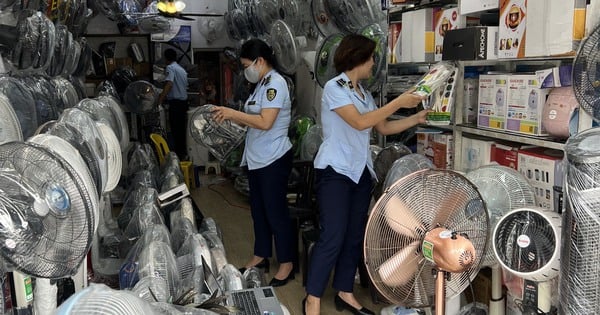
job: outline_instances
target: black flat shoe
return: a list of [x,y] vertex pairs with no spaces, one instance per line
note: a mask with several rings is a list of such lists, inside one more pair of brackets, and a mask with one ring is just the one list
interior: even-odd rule
[[[254,266],[252,266],[260,269],[264,269],[264,273],[268,273],[270,269],[270,263],[268,259],[267,258],[263,258],[263,260],[259,263]],[[248,269],[244,267],[243,267],[238,269],[242,274]]]
[[293,271],[291,271],[289,275],[284,279],[283,280],[273,277],[269,283],[269,286],[275,287],[279,287],[284,285],[287,284],[288,281],[291,280],[295,279],[295,276]]
[[375,315],[375,313],[367,308],[363,307],[361,309],[357,309],[355,308],[351,305],[346,302],[336,294],[334,298],[334,301],[335,307],[338,312],[343,310],[347,310],[356,315]]

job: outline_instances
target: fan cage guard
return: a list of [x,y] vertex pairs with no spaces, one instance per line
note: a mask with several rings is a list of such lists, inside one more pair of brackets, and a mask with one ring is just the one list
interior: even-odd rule
[[600,121],[600,30],[600,25],[598,25],[581,44],[573,63],[573,88],[575,96],[581,107],[597,121]]
[[557,276],[560,268],[559,249],[561,238],[560,232],[561,224],[561,218],[559,214],[549,210],[533,207],[531,208],[521,208],[513,210],[501,218],[494,229],[492,243],[496,257],[503,268],[518,276],[528,280],[539,281],[547,281]]
[[563,223],[561,257],[562,266],[559,279],[559,288],[560,294],[559,313],[564,314],[600,314],[600,265],[598,261],[600,257],[600,223],[598,219],[600,206],[600,149],[598,145],[600,141],[600,130],[593,128],[579,133],[569,138],[565,145],[565,150],[567,159],[565,189],[565,210],[563,214]]
[[244,141],[247,129],[236,124],[228,120],[218,123],[212,118],[212,109],[215,105],[207,104],[199,107],[192,115],[189,123],[190,133],[195,141],[206,146],[214,157],[221,161],[223,161]]
[[315,76],[319,85],[323,88],[329,79],[335,77],[336,73],[333,63],[334,55],[337,48],[345,35],[340,33],[336,33],[327,37],[320,45],[316,55],[315,66]]
[[385,180],[383,186],[383,190],[387,189],[394,183],[400,179],[414,172],[419,171],[425,169],[435,169],[433,162],[423,155],[415,153],[411,153],[401,157],[394,161],[386,175]]
[[[11,214],[5,213],[0,224],[0,253],[5,260],[26,274],[42,278],[59,278],[74,275],[90,248],[94,231],[94,215],[90,196],[81,184],[82,180],[68,162],[41,146],[30,143],[11,142],[0,146],[0,168],[17,175],[21,182],[18,186],[3,177],[1,200],[2,212],[11,210]],[[60,215],[51,210],[44,216],[38,216],[34,211],[30,193],[23,190],[26,186],[41,197],[46,194],[49,185],[57,185],[69,198],[68,215]]]
[[[490,223],[489,236],[493,238],[493,231],[501,217],[512,210],[519,208],[530,207],[535,206],[535,194],[532,187],[524,176],[512,168],[500,165],[485,165],[474,170],[466,174],[466,177],[477,187],[485,202],[488,211]],[[493,266],[497,264],[497,260],[492,246],[488,246],[482,262],[482,266]]]
[[[435,280],[432,271],[436,267],[423,257],[420,249],[426,232],[438,226],[460,233],[465,233],[473,244],[476,251],[475,261],[468,269],[461,273],[450,273],[450,280],[446,282],[445,293],[447,298],[451,298],[461,293],[478,273],[481,257],[487,242],[488,215],[483,202],[476,188],[463,176],[455,172],[444,170],[422,170],[403,177],[391,186],[377,202],[372,211],[367,224],[364,245],[365,261],[369,275],[378,291],[389,301],[410,307],[421,307],[432,306],[435,302],[434,298]],[[407,247],[416,245],[416,250],[401,258],[404,263],[411,259],[416,272],[410,276],[410,280],[401,285],[391,286],[385,284],[380,275],[379,267]],[[394,221],[389,215],[389,211],[398,211],[403,220]],[[406,233],[402,234],[394,231],[389,223],[404,228]],[[404,204],[407,209],[395,208],[399,204]]]

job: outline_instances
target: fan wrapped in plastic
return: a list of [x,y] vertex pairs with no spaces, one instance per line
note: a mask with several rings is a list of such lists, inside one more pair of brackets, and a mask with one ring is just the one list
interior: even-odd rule
[[309,127],[302,140],[300,147],[300,159],[304,161],[312,161],[317,153],[321,144],[323,140],[322,126],[320,124],[316,124]]
[[147,314],[145,315],[156,314],[148,302],[140,298],[133,293],[125,290],[114,290],[103,284],[93,284],[83,290],[73,295],[62,304],[54,314],[61,315],[90,314]]
[[272,25],[270,29],[271,45],[282,72],[288,74],[293,74],[295,72],[300,60],[298,50],[306,46],[306,38],[302,37],[296,37],[290,27],[282,20],[276,20]]
[[159,241],[155,241],[146,245],[142,250],[138,259],[139,267],[139,275],[140,279],[151,276],[158,276],[166,280],[169,288],[170,296],[174,298],[179,295],[179,289],[181,281],[180,276],[178,272],[176,260],[170,245]]
[[137,20],[138,25],[141,30],[148,33],[160,33],[168,31],[170,29],[171,25],[170,21],[166,18],[159,16],[149,16],[147,17],[142,17]]
[[71,44],[73,40],[73,36],[66,26],[62,24],[57,24],[55,28],[56,38],[56,44],[54,48],[54,54],[49,66],[46,70],[47,74],[52,77],[62,74],[65,66],[65,62],[67,58],[67,53],[71,53],[70,48]]
[[600,289],[600,266],[598,262],[600,258],[598,246],[599,240],[600,221],[598,219],[600,180],[600,128],[591,128],[570,137],[565,144],[566,168],[564,187],[565,193],[563,216],[563,229],[560,259],[562,263],[559,280],[560,297],[559,310],[560,314],[585,314],[600,313],[600,297],[597,293]]
[[[80,44],[77,40],[73,40],[69,48],[69,54],[65,62],[63,70],[62,75],[67,76],[73,76],[72,74],[76,71],[79,65],[79,61],[82,52]],[[82,98],[85,97],[85,92],[82,96]]]
[[384,32],[379,24],[374,23],[366,26],[358,30],[358,34],[362,35],[373,40],[376,44],[375,50],[373,55],[374,65],[371,77],[366,80],[365,85],[367,89],[373,89],[378,88],[378,86],[381,82],[383,77],[382,70],[385,68],[387,60],[387,32]]
[[49,65],[54,53],[54,47],[56,43],[56,37],[54,24],[41,12],[35,12],[31,10],[25,10],[20,13],[19,20],[16,29],[16,43],[12,43],[14,46],[10,59],[11,63],[18,69],[23,70],[36,70],[38,69],[45,70]]
[[558,275],[560,269],[561,215],[553,211],[535,207],[514,209],[499,219],[493,231],[492,246],[498,261],[504,269],[525,279],[536,281],[544,281],[552,279]]
[[394,143],[387,146],[381,150],[374,161],[374,169],[378,180],[383,182],[395,161],[404,156],[413,153],[408,147],[403,144],[399,143]]
[[3,93],[8,99],[19,120],[20,127],[23,134],[23,138],[26,139],[33,136],[38,125],[37,113],[33,96],[27,87],[21,83],[18,79],[11,77],[0,77],[0,93]]
[[76,108],[80,109],[89,114],[92,119],[98,122],[103,123],[109,126],[115,134],[118,139],[120,149],[122,150],[128,146],[129,140],[129,133],[126,118],[122,110],[117,102],[113,97],[107,96],[101,96],[95,99],[88,99],[90,98],[83,99],[77,104]]
[[116,188],[119,182],[121,177],[122,167],[122,156],[119,141],[113,131],[109,126],[102,123],[97,123],[97,127],[103,140],[106,144],[106,160],[108,169],[108,173],[106,186],[104,192],[109,192]]
[[245,289],[246,285],[245,280],[240,272],[236,267],[231,264],[226,264],[223,268],[219,273],[220,285],[226,292],[240,290]]
[[338,74],[335,69],[333,60],[334,58],[335,52],[345,35],[341,33],[336,33],[329,36],[320,44],[316,54],[315,65],[314,73],[318,83],[322,87],[324,87],[326,82],[333,78]]
[[382,22],[386,18],[382,15],[378,15],[376,14],[382,10],[371,4],[369,0],[348,1],[338,0],[325,0],[324,2],[327,10],[334,18],[337,27],[348,33],[355,33],[365,25]]
[[23,134],[20,126],[19,119],[10,102],[8,98],[2,93],[0,93],[0,124],[3,128],[0,128],[0,144],[1,144],[13,141],[23,141]]
[[128,122],[125,114],[122,108],[118,99],[112,96],[105,95],[101,95],[96,99],[100,102],[105,104],[109,106],[110,110],[116,119],[117,125],[114,131],[117,136],[121,147],[121,151],[125,151],[129,146],[129,131]]
[[40,146],[30,143],[13,142],[0,145],[0,197],[3,211],[0,230],[0,238],[3,245],[0,249],[0,253],[5,261],[27,274],[43,278],[59,278],[74,274],[89,250],[94,232],[94,217],[91,196],[82,185],[83,181],[67,161]]
[[431,161],[431,160],[420,154],[410,153],[399,158],[395,160],[386,175],[385,180],[383,184],[383,190],[387,189],[394,183],[398,180],[414,172],[419,171],[425,169],[434,169],[435,167]]
[[131,83],[135,82],[136,74],[134,70],[130,66],[126,66],[117,69],[113,72],[111,76],[111,80],[115,87],[119,95],[123,95],[123,94]]
[[[511,168],[499,165],[486,165],[469,172],[466,176],[478,189],[486,205],[488,211],[490,224],[489,237],[493,236],[493,231],[501,217],[510,211],[519,208],[535,206],[535,196],[533,188],[522,174]],[[482,261],[482,266],[491,266],[497,263],[493,247],[489,246]]]
[[[369,217],[365,233],[364,248],[365,261],[369,275],[378,291],[391,302],[410,307],[432,306],[434,302],[434,276],[431,271],[435,269],[449,273],[449,278],[438,275],[438,280],[444,280],[445,286],[437,289],[449,299],[461,293],[477,274],[480,262],[487,243],[488,216],[484,203],[475,186],[460,174],[444,170],[422,170],[410,174],[398,180],[378,200]],[[429,240],[436,235],[452,245],[440,248]]]
[[168,302],[170,296],[169,287],[165,279],[157,276],[148,276],[139,280],[135,285],[132,290],[138,297],[148,302]]
[[28,76],[20,78],[20,80],[28,89],[31,93],[35,101],[37,120],[38,126],[43,124],[49,121],[58,119],[59,115],[62,110],[59,100],[54,90],[54,86],[49,79],[43,76]]
[[62,77],[58,76],[59,77],[53,77],[51,81],[55,88],[55,93],[58,95],[60,102],[58,103],[63,105],[59,106],[59,110],[74,107],[78,103],[80,99],[79,94],[73,84],[68,80]]
[[[99,173],[93,176],[99,175],[101,177],[102,191],[105,191],[106,185],[108,181],[108,171],[107,148],[106,143],[102,137],[96,125],[90,116],[85,112],[76,108],[70,108],[64,110],[56,124],[66,124],[71,126],[77,130],[82,135],[82,140],[89,144],[89,147],[93,150],[90,152],[94,155],[90,157],[83,157],[87,160],[97,160]],[[85,154],[83,151],[81,154]]]
[[128,156],[128,176],[131,177],[135,176],[139,172],[146,171],[150,172],[155,183],[157,182],[160,174],[158,162],[151,147],[147,144],[143,144],[135,143]]
[[79,38],[78,40],[81,51],[80,52],[80,56],[78,60],[77,66],[71,74],[78,77],[85,76],[92,58],[92,50],[85,38]]
[[302,141],[309,128],[315,124],[315,122],[313,118],[309,116],[299,116],[292,119],[289,131],[289,137],[292,143],[294,151],[294,154],[297,158],[300,154],[300,149]]
[[573,89],[577,100],[582,108],[593,117],[596,121],[600,121],[600,84],[598,84],[600,77],[600,57],[598,53],[600,46],[600,25],[598,25],[584,40],[580,45],[578,52],[573,63]]
[[225,13],[224,17],[229,38],[235,41],[240,41],[248,39],[252,36],[251,32],[252,28],[243,10],[239,8]]
[[322,36],[327,37],[334,34],[343,32],[338,27],[335,21],[334,17],[327,9],[325,4],[326,0],[311,0],[311,15],[314,23]]
[[158,105],[158,93],[155,87],[150,83],[146,81],[135,81],[127,86],[124,95],[124,105],[131,111],[138,114],[142,114],[151,112],[156,110]]
[[225,160],[230,153],[244,141],[247,130],[246,128],[228,120],[218,124],[212,117],[212,109],[214,105],[202,105],[195,110],[190,119],[189,126],[192,137],[195,141],[202,144],[207,147],[212,154],[220,161]]

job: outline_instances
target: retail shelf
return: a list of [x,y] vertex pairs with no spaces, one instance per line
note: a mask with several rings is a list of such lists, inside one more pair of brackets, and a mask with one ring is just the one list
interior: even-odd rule
[[483,136],[526,144],[561,150],[564,148],[564,142],[548,137],[536,136],[532,136],[521,134],[517,134],[505,131],[485,129],[478,128],[472,125],[456,125],[454,130],[466,133]]

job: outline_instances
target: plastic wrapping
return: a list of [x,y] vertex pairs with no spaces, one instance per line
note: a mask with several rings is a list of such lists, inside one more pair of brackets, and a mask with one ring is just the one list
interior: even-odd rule
[[172,240],[173,251],[177,252],[180,250],[181,246],[186,240],[187,237],[196,233],[197,233],[192,223],[188,218],[180,217],[171,222],[171,227],[170,225]]
[[[421,96],[429,96],[435,92],[438,89],[446,85],[447,81],[450,77],[457,69],[453,63],[445,61],[437,63],[430,68],[429,72],[425,74],[417,84],[416,84],[414,93]],[[424,109],[430,109],[428,102],[424,101]]]
[[120,213],[117,218],[118,225],[120,229],[125,229],[132,217],[133,213],[137,206],[151,202],[157,202],[158,197],[158,193],[155,188],[142,185],[138,185],[132,187],[125,197],[123,205]]
[[180,161],[176,153],[172,151],[171,151],[166,155],[164,164],[161,167],[161,176],[163,179],[167,177],[171,173],[176,175],[182,179],[183,181],[183,174],[181,170]]
[[244,278],[240,272],[236,267],[231,264],[226,264],[221,270],[219,276],[221,282],[221,286],[226,292],[231,291],[241,290],[246,287],[246,283]]
[[163,179],[160,190],[162,194],[163,193],[166,192],[184,183],[182,178],[176,174],[174,173],[170,173],[166,175],[167,177]]
[[314,158],[323,140],[323,135],[322,126],[319,124],[315,124],[310,127],[302,139],[300,147],[300,159],[304,161],[310,161],[314,160]]
[[51,81],[55,88],[55,93],[58,95],[61,106],[59,106],[59,109],[64,109],[73,107],[79,102],[80,98],[78,92],[70,81],[62,77],[58,76],[59,77],[53,77]]
[[92,149],[93,157],[98,163],[99,169],[99,174],[101,177],[101,191],[105,191],[106,186],[108,179],[108,172],[107,149],[106,144],[101,136],[99,131],[91,117],[85,112],[76,108],[70,108],[64,110],[59,119],[57,124],[63,123],[71,126],[78,130],[83,138],[83,141],[87,142]]
[[56,312],[55,315],[96,314],[133,314],[156,315],[159,314],[153,310],[149,303],[136,296],[134,293],[124,290],[114,290],[102,284],[91,284],[90,286],[77,293],[72,296],[61,305]]
[[251,267],[251,268],[246,269],[243,274],[243,278],[244,278],[246,284],[246,288],[257,288],[262,287],[265,285],[264,276],[260,269],[255,267]]
[[199,308],[195,308],[184,306],[165,303],[152,303],[152,308],[156,311],[161,315],[217,315],[219,314],[206,309]]
[[19,79],[28,89],[31,93],[35,101],[37,120],[37,124],[41,125],[49,121],[58,119],[60,112],[62,112],[62,106],[59,101],[55,92],[54,87],[50,80],[43,76],[26,76]]
[[81,50],[77,65],[73,72],[71,74],[78,77],[81,77],[86,75],[88,68],[91,62],[92,54],[92,49],[88,44],[86,38],[80,38],[78,41]]
[[18,117],[21,129],[23,133],[23,138],[26,139],[32,136],[38,126],[37,113],[33,96],[27,87],[21,83],[18,79],[11,77],[0,77],[0,93],[3,93],[8,99]]
[[16,142],[0,145],[0,203],[0,241],[3,245],[0,250],[3,259],[28,275],[47,278],[59,278],[74,274],[90,248],[94,230],[94,217],[91,198],[81,184],[82,180],[66,160],[37,144]]
[[174,209],[169,212],[169,216],[170,222],[174,222],[178,218],[183,217],[188,219],[192,223],[194,230],[197,230],[196,220],[196,216],[194,208],[192,199],[189,197],[185,197],[178,201],[175,205]]
[[225,160],[230,153],[244,141],[247,129],[229,120],[226,120],[219,124],[213,119],[211,111],[214,105],[209,104],[198,107],[193,113],[189,124],[190,132],[194,140],[206,146],[209,150],[217,159],[221,161]]
[[205,231],[200,234],[206,239],[210,249],[212,260],[212,270],[219,272],[227,263],[227,258],[224,246],[221,239],[219,238],[218,234],[212,231]]
[[383,184],[387,174],[395,161],[400,158],[413,152],[410,149],[404,145],[399,143],[393,143],[382,149],[379,153],[376,158],[373,162],[374,166],[374,170],[376,174],[377,178],[377,183],[375,186],[373,194],[374,194],[375,198],[379,198],[383,192]]
[[38,278],[35,282],[35,287],[33,293],[35,297],[33,304],[34,314],[50,314],[56,310],[57,304],[57,295],[58,289],[56,284],[51,284],[50,279]]
[[136,206],[131,214],[131,218],[129,222],[123,231],[125,236],[129,239],[132,240],[136,239],[142,235],[150,225],[157,224],[164,224],[163,216],[155,200],[151,201],[146,201],[143,203]]
[[77,77],[70,75],[72,76],[68,76],[68,80],[72,85],[77,94],[78,98],[78,101],[86,97],[86,93],[84,83],[84,78],[81,78]]
[[122,156],[119,141],[113,131],[109,126],[102,123],[96,123],[101,136],[103,140],[106,144],[107,152],[106,150],[108,172],[107,183],[104,192],[109,192],[116,188],[118,184],[121,177],[122,165]]
[[293,119],[289,131],[289,137],[292,143],[294,151],[294,156],[299,157],[300,155],[300,147],[303,139],[309,128],[315,124],[315,120],[309,116],[298,116]]
[[144,300],[148,302],[168,302],[170,297],[169,287],[166,280],[164,278],[156,276],[146,276],[148,277],[141,278],[135,285],[132,290],[137,296]]
[[68,56],[67,54],[72,53],[71,46],[73,41],[73,37],[71,33],[65,25],[61,24],[57,24],[55,29],[56,37],[56,44],[54,48],[54,54],[49,66],[46,70],[47,74],[52,77],[57,76],[63,74],[65,67],[65,63]]
[[17,26],[18,40],[12,52],[11,59],[12,64],[18,69],[23,70],[45,70],[49,65],[54,53],[54,47],[56,43],[55,28],[53,23],[41,12],[37,12],[26,10],[21,12]]
[[559,314],[593,314],[600,313],[600,297],[597,293],[600,289],[600,270],[598,246],[600,223],[599,215],[600,201],[600,128],[593,128],[581,132],[569,138],[565,144],[566,172],[564,187],[565,196],[564,201],[562,228],[561,267],[559,279]]
[[116,99],[120,99],[119,94],[114,84],[111,80],[105,80],[103,81],[97,85],[95,93],[99,96],[110,96],[115,98]]
[[153,112],[158,109],[158,97],[159,93],[155,86],[146,81],[136,81],[129,84],[126,88],[123,95],[124,105],[132,112],[138,114],[143,114]]
[[120,136],[120,123],[114,113],[111,107],[108,103],[104,101],[99,99],[95,99],[85,98],[80,101],[75,107],[86,112],[95,121],[108,125],[113,131],[115,135]]
[[250,194],[249,183],[247,175],[243,174],[237,176],[234,181],[234,189],[243,195],[249,197]]
[[13,141],[23,141],[23,134],[20,126],[19,119],[8,98],[2,93],[0,93],[0,117],[2,117],[2,127],[0,130],[0,144],[1,144]]
[[[81,47],[79,41],[73,40],[69,48],[70,54],[68,55],[63,68],[62,75],[69,76],[78,77],[73,75],[79,66],[79,59],[81,56],[82,50],[81,52]],[[86,96],[85,92],[82,96],[82,98]]]
[[422,154],[412,153],[401,157],[394,161],[391,167],[387,173],[383,186],[383,190],[387,189],[394,183],[401,178],[413,172],[425,169],[431,169],[435,168],[432,162]]
[[100,95],[97,100],[109,106],[113,114],[116,119],[117,125],[115,132],[119,140],[122,152],[128,148],[129,144],[129,128],[127,119],[118,99],[112,96],[108,95]]
[[222,241],[222,232],[220,228],[218,226],[214,218],[210,217],[204,217],[202,221],[199,230],[202,233],[207,231],[215,233],[218,239]]
[[168,285],[171,298],[178,298],[181,281],[178,271],[176,260],[170,245],[163,242],[155,241],[147,245],[142,250],[139,257],[139,275],[140,279],[151,276],[157,276],[165,279]]
[[202,257],[204,257],[204,261],[212,268],[212,258],[209,246],[207,242],[201,234],[195,233],[187,236],[185,240],[182,244],[177,252],[177,256],[181,257],[189,255],[193,256],[192,262],[194,266],[202,266]]
[[130,155],[128,159],[128,172],[130,177],[140,171],[149,171],[152,175],[155,181],[159,178],[159,168],[158,163],[151,148],[148,144],[144,145],[136,143],[132,150]]

